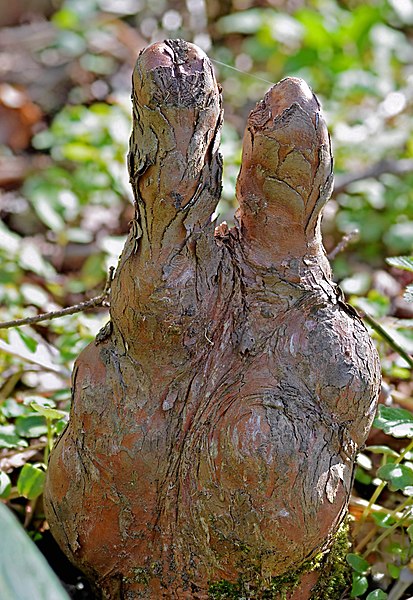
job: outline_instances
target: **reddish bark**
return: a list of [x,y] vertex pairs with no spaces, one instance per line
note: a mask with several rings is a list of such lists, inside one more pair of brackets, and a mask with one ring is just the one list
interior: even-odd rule
[[[224,223],[214,232],[210,218],[220,195],[221,161],[218,150],[222,114],[220,94],[208,59],[197,47],[177,40],[152,45],[139,56],[133,78],[133,130],[130,143],[129,166],[137,214],[121,256],[111,294],[111,324],[79,356],[73,374],[73,401],[70,423],[51,454],[44,502],[52,532],[70,559],[90,576],[109,598],[207,598],[209,583],[222,580],[236,581],[240,573],[260,594],[270,577],[290,571],[328,546],[347,509],[356,452],[366,439],[375,408],[379,383],[378,358],[363,323],[343,301],[333,281],[320,237],[320,212],[332,189],[332,161],[329,138],[318,101],[303,81],[289,77],[272,88],[250,115],[245,135],[242,165],[237,185],[239,226],[229,230]],[[293,596],[296,600],[310,597],[311,576]]]

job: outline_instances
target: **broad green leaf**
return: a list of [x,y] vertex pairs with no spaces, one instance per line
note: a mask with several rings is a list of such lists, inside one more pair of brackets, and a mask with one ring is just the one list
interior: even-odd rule
[[391,435],[398,438],[405,437],[413,437],[413,414],[408,410],[400,408],[393,408],[380,405],[378,409],[378,412],[373,424],[374,427],[381,429],[387,434]]
[[386,262],[390,265],[400,269],[405,270],[412,272],[413,272],[413,256],[398,256],[394,257],[386,258]]
[[48,563],[8,508],[0,502],[0,594],[3,600],[55,600],[70,600]]
[[20,436],[28,438],[37,438],[43,435],[47,434],[47,426],[44,417],[41,415],[32,413],[17,418],[15,423],[16,431]]
[[377,589],[371,592],[370,592],[366,598],[366,600],[386,600],[388,597],[387,592],[386,594],[383,590]]
[[379,468],[376,475],[381,479],[388,482],[393,491],[402,490],[409,486],[413,486],[413,469],[405,465],[401,464],[396,465],[394,464],[386,464]]
[[6,448],[10,449],[20,447],[27,447],[28,445],[27,441],[20,438],[16,431],[15,425],[8,424],[0,426],[0,448]]
[[357,573],[353,573],[352,585],[351,594],[351,598],[355,598],[363,594],[367,591],[368,587],[368,581],[366,577]]
[[43,406],[35,402],[31,402],[31,407],[36,411],[42,415],[47,419],[52,420],[57,420],[64,417],[68,414],[56,409]]
[[17,483],[17,488],[20,495],[29,499],[36,499],[43,491],[45,476],[46,475],[44,470],[30,463],[26,463],[21,470]]
[[370,564],[363,558],[359,555],[354,553],[350,553],[346,555],[346,560],[353,570],[360,574],[366,574],[370,567]]
[[0,498],[4,498],[5,500],[9,496],[11,489],[12,486],[11,481],[8,475],[2,471],[0,471]]

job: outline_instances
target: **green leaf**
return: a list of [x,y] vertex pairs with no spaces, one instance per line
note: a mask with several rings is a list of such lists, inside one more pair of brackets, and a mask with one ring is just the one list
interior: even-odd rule
[[16,330],[18,334],[22,340],[29,351],[34,353],[37,349],[38,343],[34,338],[23,332],[18,328]]
[[372,517],[375,523],[379,526],[383,528],[387,528],[391,526],[395,521],[395,519],[388,514],[378,513],[372,513]]
[[363,594],[367,591],[368,587],[368,582],[366,577],[357,573],[353,573],[352,587],[351,592],[351,598],[355,598]]
[[31,402],[31,406],[34,410],[38,412],[47,419],[52,420],[57,420],[66,417],[67,413],[56,409],[43,406],[35,402]]
[[387,565],[387,569],[390,576],[394,579],[398,579],[400,575],[400,570],[402,569],[398,566],[392,563],[388,563]]
[[379,404],[378,413],[374,421],[373,426],[384,431],[385,433],[398,438],[406,437],[413,438],[413,414],[408,410],[400,408],[393,408],[380,405]]
[[28,438],[37,438],[43,435],[47,434],[47,426],[44,417],[40,415],[31,413],[17,418],[15,423],[16,431],[20,436]]
[[413,272],[413,256],[398,256],[394,257],[386,258],[386,262],[390,265],[400,269],[405,270],[412,272]]
[[28,445],[27,441],[22,439],[17,435],[15,425],[4,425],[0,427],[0,448],[6,448],[10,449],[20,447],[27,447]]
[[388,482],[393,491],[402,490],[409,486],[413,486],[413,469],[403,464],[386,464],[379,468],[376,475],[381,479]]
[[365,450],[373,453],[374,454],[383,454],[383,455],[392,457],[397,458],[399,457],[399,454],[395,451],[387,446],[383,445],[374,445],[370,446],[366,446]]
[[4,504],[0,502],[0,529],[1,533],[0,540],[0,586],[2,599],[27,600],[69,600],[58,579],[43,556],[10,511]]
[[4,498],[4,499],[8,498],[9,495],[11,490],[12,485],[9,476],[5,473],[1,471],[0,472],[0,498]]
[[36,499],[43,491],[44,483],[46,474],[44,470],[30,463],[26,463],[21,470],[17,483],[17,488],[20,495],[29,499]]
[[375,591],[370,592],[366,598],[366,600],[386,600],[388,597],[387,593],[380,589],[373,590]]
[[29,413],[31,411],[28,407],[12,398],[7,399],[9,400],[4,401],[1,405],[0,410],[4,417],[8,419],[13,418],[13,419],[22,415]]
[[408,526],[406,530],[408,534],[411,541],[412,543],[413,541],[413,524],[412,524]]
[[368,562],[359,555],[354,553],[350,553],[346,555],[346,560],[353,570],[360,574],[364,574],[368,572],[370,565]]

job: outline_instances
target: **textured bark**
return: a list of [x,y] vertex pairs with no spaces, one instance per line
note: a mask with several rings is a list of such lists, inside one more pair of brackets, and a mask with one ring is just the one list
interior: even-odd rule
[[[270,578],[290,571],[328,547],[345,513],[352,483],[355,455],[366,438],[375,408],[379,383],[378,358],[365,328],[332,281],[320,234],[320,212],[332,190],[332,160],[329,137],[317,99],[301,79],[287,78],[272,88],[249,116],[237,189],[239,204],[237,227],[219,226],[214,233],[210,217],[221,194],[221,161],[218,150],[222,111],[219,91],[208,59],[197,47],[178,40],[151,45],[139,56],[133,77],[133,126],[128,161],[136,203],[136,216],[119,262],[111,294],[111,322],[79,356],[73,372],[73,400],[70,423],[51,454],[44,502],[52,533],[71,560],[95,581],[108,598],[208,598],[208,584],[221,580],[236,581],[240,574],[260,598]],[[308,599],[315,577],[307,577],[293,598]]]

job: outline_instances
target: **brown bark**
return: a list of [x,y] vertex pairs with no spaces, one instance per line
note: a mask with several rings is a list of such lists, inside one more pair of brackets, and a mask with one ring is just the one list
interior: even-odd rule
[[[70,559],[90,576],[109,598],[208,598],[209,583],[222,580],[236,581],[241,574],[260,598],[270,578],[292,570],[328,546],[347,509],[356,452],[366,439],[375,408],[379,382],[378,358],[364,325],[342,299],[332,279],[320,236],[320,212],[332,189],[332,161],[329,137],[317,100],[303,81],[289,77],[272,88],[250,115],[245,135],[242,166],[238,181],[239,226],[229,230],[224,223],[214,233],[210,218],[220,195],[221,160],[217,150],[222,116],[220,94],[208,59],[197,47],[177,40],[152,45],[139,56],[133,77],[133,130],[130,142],[129,165],[137,212],[114,278],[111,297],[111,324],[78,356],[73,375],[73,401],[70,423],[51,454],[44,502],[52,532]],[[309,598],[311,576],[293,598]]]

